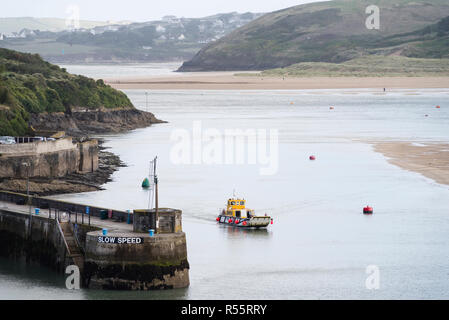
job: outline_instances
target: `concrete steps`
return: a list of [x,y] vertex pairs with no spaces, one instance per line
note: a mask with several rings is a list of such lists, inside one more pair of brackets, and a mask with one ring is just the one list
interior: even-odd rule
[[73,260],[80,270],[81,273],[84,267],[84,256],[76,241],[76,240],[71,228],[70,229],[69,223],[65,222],[61,222],[60,224],[63,232],[64,237],[68,247],[70,256]]

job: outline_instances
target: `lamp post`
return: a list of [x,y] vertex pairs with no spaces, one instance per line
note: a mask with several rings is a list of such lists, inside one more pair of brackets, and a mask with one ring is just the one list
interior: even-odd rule
[[156,166],[157,156],[151,161],[150,162],[150,168],[149,177],[151,181],[150,184],[149,201],[148,208],[149,210],[153,210],[153,204],[155,201],[155,207],[154,205],[155,213],[156,224],[155,227],[155,233],[158,233],[159,223],[159,213],[158,192],[158,180],[156,172]]
[[30,164],[25,162],[21,164],[27,168],[27,202],[29,206],[29,234],[31,234],[31,223],[32,215],[31,204],[29,194],[29,186],[30,168]]
[[155,193],[155,207],[156,225],[156,233],[160,233],[158,232],[159,228],[159,217],[158,208],[159,210],[158,201],[158,180],[156,172],[156,167],[157,155],[154,160],[154,175]]

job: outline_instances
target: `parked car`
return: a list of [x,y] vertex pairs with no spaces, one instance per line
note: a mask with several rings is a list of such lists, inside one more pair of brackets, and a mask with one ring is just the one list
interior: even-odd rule
[[1,136],[0,139],[0,144],[15,144],[16,142],[14,137],[8,136]]

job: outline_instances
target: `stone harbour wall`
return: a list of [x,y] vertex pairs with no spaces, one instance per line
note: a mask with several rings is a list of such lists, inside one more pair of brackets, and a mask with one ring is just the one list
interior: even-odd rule
[[157,234],[151,237],[147,234],[127,233],[109,233],[104,237],[100,231],[95,231],[87,233],[86,240],[84,274],[88,287],[98,289],[137,290],[149,290],[160,289],[183,288],[189,286],[189,264],[187,258],[187,250],[185,233]]
[[99,165],[98,148],[98,144],[97,140],[91,140],[78,144],[79,150],[79,172],[84,173],[97,171]]
[[[96,140],[92,140],[77,144],[73,143],[71,137],[54,141],[26,143],[13,145],[4,145],[0,146],[0,178],[16,178],[26,179],[28,175],[31,177],[40,177],[53,178],[62,177],[68,174],[76,172],[92,172],[98,169],[98,144]],[[30,165],[25,167],[24,163]]]
[[28,215],[22,214],[0,208],[0,256],[15,260],[25,260],[28,262],[34,262],[52,268],[59,272],[64,272],[65,267],[74,263],[69,257],[62,237],[57,229],[56,221],[38,216],[32,216],[31,223],[31,235],[30,232],[30,220]]
[[84,288],[111,290],[151,290],[184,288],[189,286],[189,263],[187,257],[187,248],[185,232],[163,233],[159,234],[139,233],[128,231],[122,226],[120,231],[113,230],[104,236],[101,229],[102,220],[98,221],[96,225],[74,224],[73,218],[70,222],[65,221],[60,229],[56,220],[36,215],[31,216],[27,213],[0,208],[0,255],[7,258],[35,262],[52,268],[63,273],[67,266],[76,264],[80,268],[82,284]]

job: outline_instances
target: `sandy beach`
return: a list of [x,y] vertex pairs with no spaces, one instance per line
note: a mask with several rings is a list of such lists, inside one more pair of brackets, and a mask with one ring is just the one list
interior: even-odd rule
[[134,78],[125,77],[104,79],[106,83],[117,89],[127,89],[186,90],[190,89],[199,90],[283,90],[316,89],[341,89],[356,88],[403,89],[428,88],[449,88],[449,77],[386,77],[378,78],[340,77],[336,78],[328,77],[304,78],[261,77],[256,75],[252,76],[237,76],[235,72],[203,72],[199,73],[179,73],[168,76],[162,76]]
[[381,153],[388,158],[390,163],[410,171],[417,172],[439,183],[449,185],[449,144],[443,143],[420,143],[398,142],[378,142],[374,144],[374,150]]
[[[116,89],[192,90],[290,90],[313,89],[367,89],[382,90],[403,89],[449,88],[449,77],[374,77],[370,78],[348,77],[285,78],[279,77],[242,76],[236,75],[240,72],[198,72],[196,73],[174,73],[168,76],[132,77],[109,78],[104,81]],[[404,169],[419,173],[439,183],[449,185],[449,144],[396,142],[369,142],[374,145],[374,149],[389,158],[389,162]]]

